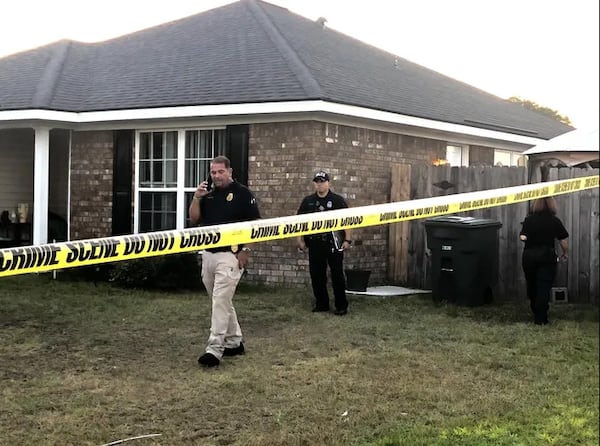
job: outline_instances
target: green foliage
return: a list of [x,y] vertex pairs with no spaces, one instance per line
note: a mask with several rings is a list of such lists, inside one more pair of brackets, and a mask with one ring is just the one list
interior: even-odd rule
[[436,426],[418,424],[406,426],[381,439],[362,446],[525,446],[550,445],[597,445],[598,435],[594,411],[574,406],[567,408],[559,403],[545,408],[535,408],[522,413],[515,413],[501,419],[476,422],[466,419],[462,425]]
[[197,255],[193,252],[173,255],[150,257],[118,262],[114,264],[109,274],[109,279],[114,285],[129,288],[175,290],[176,289],[197,289],[201,286],[201,282],[197,259]]
[[545,106],[540,105],[533,101],[520,98],[520,97],[513,96],[508,99],[511,102],[519,104],[525,108],[535,111],[550,117],[558,121],[568,125],[572,125],[572,124],[569,118],[560,114],[555,110]]
[[103,263],[103,264],[84,266],[66,269],[57,273],[57,279],[63,281],[81,281],[98,283],[96,282],[107,282],[109,279],[110,272],[112,268],[112,264],[108,263]]

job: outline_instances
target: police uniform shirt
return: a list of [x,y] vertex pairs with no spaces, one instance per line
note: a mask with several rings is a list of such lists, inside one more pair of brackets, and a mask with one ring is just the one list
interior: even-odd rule
[[554,239],[561,240],[568,238],[569,234],[562,223],[560,219],[548,211],[538,213],[533,213],[526,217],[519,235],[524,235],[527,237],[524,248],[527,249],[538,246],[546,246],[554,249]]
[[304,214],[308,213],[348,208],[347,204],[343,197],[329,190],[328,193],[325,197],[319,197],[316,193],[306,196],[303,200],[298,211],[298,214]]
[[[302,214],[348,208],[348,206],[344,198],[340,195],[335,193],[330,190],[325,197],[319,197],[316,193],[306,196],[303,200],[298,210],[298,214]],[[313,239],[325,238],[329,239],[331,236],[330,232],[323,234],[316,234],[312,236],[306,236],[305,240],[309,237]]]
[[255,197],[248,188],[235,181],[234,181],[224,188],[216,188],[211,191],[200,200],[201,224],[203,226],[231,223],[259,219],[260,215]]
[[[230,223],[260,219],[260,215],[255,197],[248,188],[234,181],[225,188],[216,188],[211,191],[200,200],[201,222],[201,226],[205,226]],[[237,252],[241,248],[240,244],[233,247],[229,247],[211,248],[207,250],[212,252],[227,251]]]

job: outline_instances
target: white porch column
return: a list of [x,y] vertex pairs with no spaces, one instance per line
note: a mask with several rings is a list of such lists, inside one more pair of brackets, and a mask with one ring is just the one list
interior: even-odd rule
[[34,185],[33,220],[32,236],[34,245],[47,243],[48,223],[48,207],[49,167],[49,133],[50,129],[45,127],[35,127],[34,160]]
[[176,220],[176,228],[181,229],[185,228],[185,221],[188,211],[188,209],[184,207],[185,205],[185,130],[178,130],[178,143],[177,174],[178,172],[177,181],[177,200],[176,207],[177,211]]

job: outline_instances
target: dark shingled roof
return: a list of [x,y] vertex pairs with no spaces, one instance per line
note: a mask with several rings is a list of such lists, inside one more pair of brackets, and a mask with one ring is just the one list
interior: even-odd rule
[[78,112],[176,106],[306,100],[318,99],[446,122],[548,139],[572,129],[549,117],[522,107],[330,29],[280,7],[258,0],[242,0],[223,7],[103,42],[90,44],[64,40],[32,50],[0,58],[0,110],[43,109]]

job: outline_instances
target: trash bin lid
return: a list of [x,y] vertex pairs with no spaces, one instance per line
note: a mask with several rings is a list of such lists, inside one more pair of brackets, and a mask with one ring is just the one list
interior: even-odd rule
[[466,217],[451,215],[434,217],[425,220],[423,224],[427,226],[462,227],[488,227],[493,226],[501,227],[503,223],[492,219],[487,219],[471,217]]

